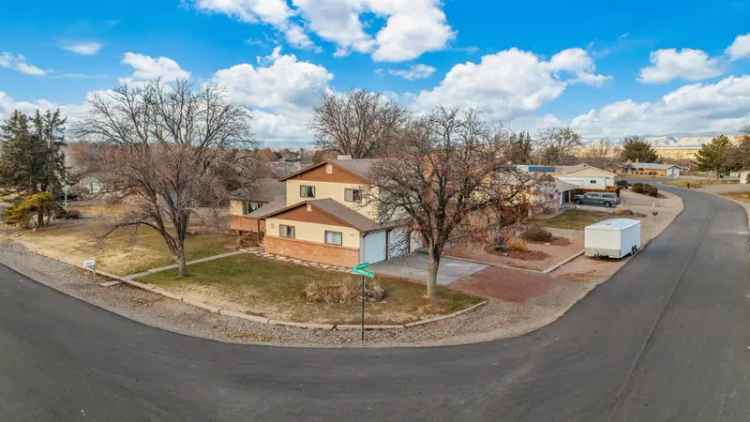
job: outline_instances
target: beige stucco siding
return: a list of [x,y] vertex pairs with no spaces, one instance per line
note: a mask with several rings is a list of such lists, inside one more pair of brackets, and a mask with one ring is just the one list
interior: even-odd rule
[[[358,203],[345,201],[345,189],[360,189],[365,193],[370,189],[368,185],[342,183],[297,180],[286,180],[287,196],[287,206],[293,205],[305,200],[314,199],[332,199],[360,213],[373,220],[377,220],[377,213],[375,204],[369,204],[365,205]],[[300,185],[315,186],[315,198],[300,198]]]
[[230,201],[230,205],[229,210],[230,215],[243,215],[243,201],[234,199]]
[[325,244],[325,231],[333,231],[342,233],[342,246],[346,248],[360,249],[360,233],[355,229],[347,227],[304,222],[293,220],[288,220],[276,218],[269,218],[266,222],[266,236],[279,237],[279,225],[286,225],[295,227],[295,239],[305,241],[316,243]]

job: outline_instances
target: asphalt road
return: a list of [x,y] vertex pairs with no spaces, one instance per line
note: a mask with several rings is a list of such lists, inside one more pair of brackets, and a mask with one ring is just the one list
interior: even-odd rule
[[137,324],[48,289],[6,269],[0,269],[0,421],[57,421],[80,420],[121,421],[159,420],[190,421],[237,420],[371,420],[614,421],[750,421],[750,304],[746,216],[740,206],[698,193],[685,192],[686,209],[676,222],[609,282],[599,287],[558,322],[522,338],[475,345],[428,349],[364,350],[308,350],[227,345],[173,334]]

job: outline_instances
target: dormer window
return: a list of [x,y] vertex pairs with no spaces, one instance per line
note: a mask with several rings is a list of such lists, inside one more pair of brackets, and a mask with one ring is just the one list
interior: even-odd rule
[[315,198],[315,188],[314,186],[306,185],[301,185],[300,188],[300,197],[303,198]]

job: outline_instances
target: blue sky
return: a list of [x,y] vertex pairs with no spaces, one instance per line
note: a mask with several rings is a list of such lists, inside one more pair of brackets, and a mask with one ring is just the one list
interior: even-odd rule
[[254,110],[259,140],[279,145],[309,142],[307,126],[311,108],[324,92],[343,92],[357,87],[385,93],[419,113],[438,105],[472,107],[514,129],[535,129],[555,125],[570,125],[589,138],[732,131],[750,122],[750,35],[750,1],[641,1],[513,2],[450,0],[139,0],[130,1],[8,2],[0,8],[0,115],[12,109],[58,106],[74,117],[84,112],[87,94],[157,77],[167,80],[188,77],[198,84],[210,82],[225,86],[232,100]]

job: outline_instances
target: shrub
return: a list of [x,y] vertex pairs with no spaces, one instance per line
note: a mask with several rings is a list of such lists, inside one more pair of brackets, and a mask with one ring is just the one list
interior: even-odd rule
[[51,194],[46,192],[42,192],[28,196],[22,198],[12,206],[6,209],[3,216],[4,222],[9,225],[14,225],[26,228],[31,227],[31,220],[33,216],[41,216],[42,220],[38,222],[40,226],[44,224],[44,217],[50,217],[54,204],[54,200]]
[[527,243],[523,239],[517,238],[518,239],[513,239],[508,242],[508,249],[512,251],[521,252],[526,252],[528,251],[528,247]]
[[549,242],[553,239],[553,234],[537,225],[532,225],[525,230],[521,235],[524,240],[538,242]]
[[631,189],[633,192],[653,197],[658,197],[658,188],[649,184],[637,183],[633,185]]
[[505,252],[508,250],[508,246],[506,237],[500,234],[498,234],[494,239],[492,247],[496,252]]
[[[310,282],[305,288],[304,297],[308,303],[333,304],[349,304],[361,300],[361,287],[359,283],[354,281],[347,283],[326,284],[318,281]],[[365,297],[368,302],[379,302],[385,299],[386,293],[385,289],[378,282],[371,282],[366,284]]]
[[616,186],[621,189],[626,189],[630,187],[630,185],[628,181],[626,180],[620,180],[615,182]]

